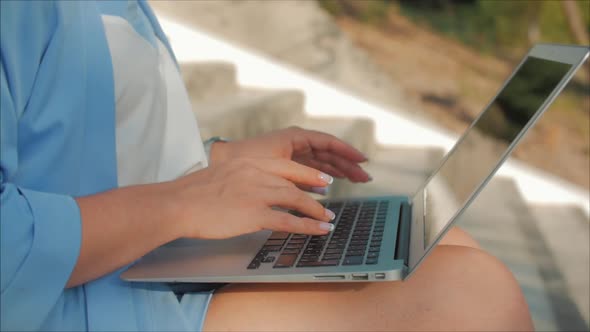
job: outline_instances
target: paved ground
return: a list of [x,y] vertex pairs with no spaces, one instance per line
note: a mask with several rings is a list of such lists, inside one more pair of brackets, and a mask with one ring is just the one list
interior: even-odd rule
[[266,55],[333,83],[365,98],[387,105],[398,106],[407,106],[406,99],[398,85],[372,61],[366,53],[354,45],[351,41],[340,29],[329,15],[321,9],[315,1],[286,0],[276,1],[253,1],[249,0],[231,1],[208,0],[192,1],[153,1],[149,2],[159,15],[165,15],[186,24],[211,33],[224,39]]

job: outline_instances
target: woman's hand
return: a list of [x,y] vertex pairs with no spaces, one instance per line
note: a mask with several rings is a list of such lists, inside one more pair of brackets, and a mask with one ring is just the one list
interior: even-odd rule
[[[211,239],[227,238],[266,229],[286,232],[319,235],[327,234],[334,226],[328,222],[334,218],[334,214],[294,185],[324,187],[332,182],[332,177],[317,170],[286,159],[256,158],[234,158],[191,174],[170,183],[170,193],[174,198],[177,214],[173,220],[177,220],[182,229],[180,236]],[[274,209],[273,207],[295,210],[309,217],[298,217],[288,213]]]
[[338,178],[347,178],[353,182],[366,182],[372,179],[358,164],[368,160],[363,154],[345,142],[331,135],[295,127],[276,131],[254,138],[224,143],[214,143],[211,152],[212,165],[238,157],[245,157],[282,158],[292,160],[304,165],[311,167]]

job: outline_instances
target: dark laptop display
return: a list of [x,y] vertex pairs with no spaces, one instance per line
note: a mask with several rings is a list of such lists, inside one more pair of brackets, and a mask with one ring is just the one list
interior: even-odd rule
[[[425,188],[428,196],[426,204],[424,242],[425,248],[431,245],[459,209],[490,174],[494,169],[510,144],[514,142],[548,98],[566,76],[573,65],[529,56],[489,107],[483,111],[481,117],[474,123],[465,136],[442,166],[440,170]],[[450,190],[444,194],[453,196],[457,209],[435,209],[433,205],[442,197],[436,197],[437,190],[431,187],[438,182],[445,184]]]

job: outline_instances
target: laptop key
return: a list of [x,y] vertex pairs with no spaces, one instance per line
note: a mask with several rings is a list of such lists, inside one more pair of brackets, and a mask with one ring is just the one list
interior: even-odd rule
[[263,259],[262,258],[262,263],[270,263],[274,262],[275,258],[274,256],[268,256]]
[[290,233],[284,232],[273,232],[269,238],[269,240],[285,240],[289,237]]
[[280,251],[282,247],[283,246],[262,246],[264,247],[260,250],[262,251],[269,252],[273,252]]
[[363,256],[353,256],[351,257],[345,257],[343,263],[343,265],[361,265],[363,261]]
[[318,253],[309,253],[305,252],[302,254],[302,258],[316,258],[320,256],[320,255],[319,251]]
[[270,239],[266,241],[265,245],[270,246],[282,246],[285,242],[285,240],[278,240]]
[[319,259],[319,257],[301,257],[299,260],[299,262],[305,262],[318,261]]
[[295,262],[297,255],[293,254],[281,254],[273,267],[276,268],[285,268],[292,267]]
[[379,252],[369,252],[367,256],[367,258],[377,258],[379,256]]
[[253,261],[248,265],[247,269],[256,269],[260,266],[260,262],[258,261]]
[[324,255],[323,259],[326,260],[331,260],[338,259],[338,260],[340,259],[342,255],[340,254],[328,254]]
[[360,257],[364,256],[365,251],[363,250],[353,250],[351,251],[347,251],[346,255],[349,256],[360,256]]
[[299,249],[303,248],[303,244],[289,244],[284,248],[287,249],[295,249],[299,250]]

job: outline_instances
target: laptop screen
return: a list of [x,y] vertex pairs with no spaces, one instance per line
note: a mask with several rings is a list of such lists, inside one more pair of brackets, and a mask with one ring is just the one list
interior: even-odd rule
[[573,65],[529,56],[496,98],[473,125],[457,145],[436,174],[430,180],[424,190],[424,245],[426,249],[436,240],[441,232],[472,195],[493,171],[511,143],[515,140],[523,129],[531,120],[568,72]]

